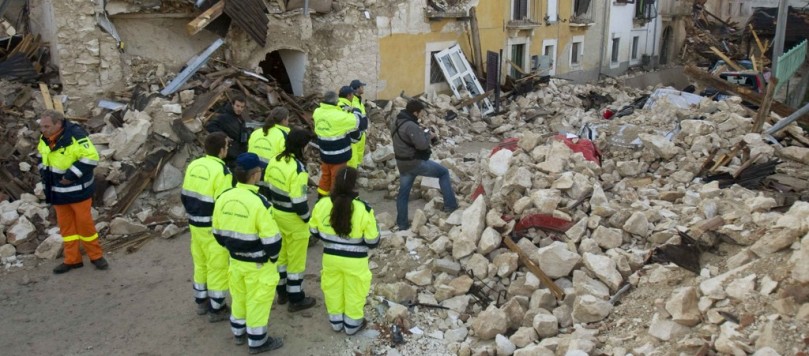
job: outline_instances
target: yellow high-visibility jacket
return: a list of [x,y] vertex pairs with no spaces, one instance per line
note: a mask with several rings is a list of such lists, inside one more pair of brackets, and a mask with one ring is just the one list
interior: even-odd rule
[[327,103],[321,103],[319,107],[313,112],[313,119],[315,127],[315,133],[317,136],[316,145],[319,147],[321,160],[325,163],[334,164],[346,163],[351,157],[351,146],[352,141],[359,140],[358,128],[360,123],[360,116],[352,113],[345,112],[340,106]]
[[212,231],[218,243],[228,249],[232,258],[241,261],[248,262],[265,263],[269,261],[273,263],[277,261],[282,242],[278,227],[270,212],[270,203],[263,196],[258,193],[258,186],[238,183],[235,187],[226,191],[217,198],[214,209],[212,225]]
[[217,157],[206,155],[191,162],[186,169],[181,194],[181,201],[186,211],[190,225],[201,227],[211,227],[214,208],[215,199],[226,190],[232,188],[232,176],[224,161]]
[[373,209],[365,202],[356,197],[352,202],[351,231],[348,236],[338,236],[332,227],[330,221],[333,204],[331,198],[327,196],[320,199],[313,209],[309,224],[311,234],[323,240],[324,246],[324,254],[328,254],[346,257],[361,258],[367,257],[368,250],[377,247],[379,240],[379,231]]
[[275,209],[286,212],[297,213],[304,222],[308,222],[310,217],[307,199],[307,192],[309,175],[302,162],[293,157],[283,157],[279,155],[270,160],[269,164],[265,171],[264,180],[270,191],[270,199]]
[[263,162],[268,163],[270,159],[274,157],[285,149],[287,135],[290,131],[290,128],[282,125],[276,124],[268,130],[266,136],[262,128],[255,129],[250,136],[248,143],[248,152],[256,153]]
[[[63,123],[64,130],[53,148],[50,147],[45,137],[41,136],[38,145],[39,171],[44,187],[44,192],[47,203],[58,205],[69,204],[85,200],[92,197],[94,192],[94,168],[98,165],[99,156],[96,149],[83,128],[65,119]],[[60,182],[63,178],[71,182],[65,185]]]

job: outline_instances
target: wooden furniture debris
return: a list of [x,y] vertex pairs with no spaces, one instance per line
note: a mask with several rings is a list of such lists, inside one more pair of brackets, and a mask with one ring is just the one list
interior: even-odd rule
[[739,65],[733,60],[731,59],[714,46],[711,46],[710,49],[728,65],[734,70],[737,71],[743,71],[746,69]]
[[773,97],[775,93],[775,88],[777,87],[778,79],[772,76],[769,83],[767,85],[767,90],[763,102],[760,106],[755,119],[752,130],[753,133],[760,133],[763,127],[765,120],[770,116],[770,112],[773,101]]
[[545,274],[522,250],[522,249],[513,242],[509,236],[505,236],[503,241],[509,249],[518,254],[519,259],[533,274],[539,278],[542,283],[548,287],[558,300],[563,300],[565,295],[563,291],[554,283],[552,279]]
[[189,35],[195,35],[220,16],[224,13],[225,1],[221,0],[215,4],[198,16],[193,20],[186,25],[186,29]]
[[45,83],[39,83],[40,92],[41,92],[46,109],[51,110],[55,109],[54,108],[53,101],[48,87]]
[[[733,84],[715,76],[692,65],[685,66],[684,72],[696,81],[703,85],[715,88],[722,91],[734,93],[739,96],[744,100],[759,106],[763,105],[764,99],[762,95],[748,88]],[[772,111],[782,117],[786,117],[792,114],[795,110],[788,106],[780,102],[773,100],[771,104]],[[809,115],[805,115],[797,121],[809,126]]]
[[487,98],[494,93],[494,90],[490,90],[480,95],[470,98],[464,100],[455,105],[455,108],[459,109],[473,105]]

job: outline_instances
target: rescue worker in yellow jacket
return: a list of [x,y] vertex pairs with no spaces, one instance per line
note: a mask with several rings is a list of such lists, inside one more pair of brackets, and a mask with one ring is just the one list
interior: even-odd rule
[[360,133],[358,142],[352,143],[352,157],[348,164],[349,167],[357,168],[362,162],[366,145],[367,130],[369,129],[369,125],[365,107],[362,96],[364,93],[364,88],[366,84],[357,79],[351,81],[350,86],[352,93],[350,106],[358,111],[361,116],[361,120],[359,128]]
[[[269,116],[265,121],[263,126],[253,131],[248,142],[248,152],[256,153],[265,164],[268,164],[271,159],[283,151],[285,146],[286,138],[290,130],[288,124],[289,110],[283,107],[276,107],[271,111]],[[258,183],[260,187],[259,192],[264,196],[269,198],[270,194],[266,182],[263,180]]]
[[224,321],[228,316],[225,300],[228,290],[228,251],[217,243],[212,233],[212,221],[215,199],[226,190],[232,187],[232,174],[223,160],[226,156],[229,144],[227,135],[222,132],[214,132],[205,137],[204,146],[206,155],[191,162],[186,169],[181,194],[181,200],[187,213],[191,238],[190,247],[194,266],[193,281],[194,297],[197,304],[197,314],[202,315],[208,314],[209,322]]
[[108,263],[103,256],[103,252],[98,240],[98,236],[91,213],[92,197],[94,193],[94,168],[98,165],[99,156],[86,131],[79,126],[65,119],[63,114],[52,110],[47,110],[41,116],[39,122],[41,134],[38,146],[39,170],[44,188],[45,201],[54,207],[64,246],[64,262],[53,269],[54,274],[60,274],[83,266],[79,244],[83,245],[85,251],[95,267],[102,270],[108,269]]
[[297,129],[291,131],[287,137],[286,146],[283,152],[271,159],[265,172],[264,181],[268,184],[272,206],[272,214],[280,230],[283,242],[279,259],[277,263],[280,280],[276,290],[279,304],[284,304],[289,301],[288,311],[293,312],[311,308],[316,304],[315,298],[307,297],[302,286],[304,272],[306,266],[308,242],[310,236],[308,226],[310,215],[307,199],[307,190],[308,176],[303,154],[303,150],[313,137],[307,130]]
[[379,233],[373,209],[366,203],[358,198],[356,190],[357,169],[346,167],[337,172],[334,187],[330,196],[320,199],[314,208],[309,224],[311,233],[323,241],[324,247],[322,260],[321,283],[330,324],[334,331],[344,330],[349,335],[353,335],[366,326],[363,310],[372,279],[372,275],[368,265],[368,250],[376,247],[379,242]]
[[354,89],[349,86],[345,86],[340,89],[339,94],[338,105],[345,111],[354,114],[359,120],[357,131],[354,135],[356,139],[352,139],[351,146],[351,157],[347,163],[348,167],[356,168],[360,165],[364,155],[366,137],[366,133],[368,126],[368,120],[363,111],[365,110],[354,106],[355,102]]
[[352,158],[351,143],[359,139],[357,130],[361,121],[357,115],[345,112],[338,104],[338,94],[333,91],[329,91],[324,94],[323,102],[312,114],[317,137],[316,144],[319,148],[321,161],[321,175],[318,187],[318,193],[322,196],[328,195],[331,189],[335,174],[340,169]]
[[230,252],[229,283],[232,302],[230,321],[236,344],[240,345],[247,341],[251,354],[277,349],[284,345],[280,337],[269,337],[267,332],[271,306],[279,278],[276,265],[282,243],[278,228],[270,212],[270,202],[259,193],[256,184],[260,180],[264,165],[255,153],[243,153],[237,157],[233,174],[238,182],[235,187],[224,192],[216,199],[213,217],[213,233],[218,243],[226,248]]

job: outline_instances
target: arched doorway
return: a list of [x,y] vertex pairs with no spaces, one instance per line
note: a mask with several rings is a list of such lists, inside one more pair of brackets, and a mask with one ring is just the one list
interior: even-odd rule
[[670,55],[672,38],[672,30],[671,26],[666,26],[662,34],[662,37],[660,53],[660,64],[663,65],[668,64]]
[[264,74],[275,79],[283,90],[288,93],[297,96],[303,96],[303,84],[307,61],[307,57],[306,53],[300,51],[285,49],[281,49],[267,53],[264,60],[258,63]]

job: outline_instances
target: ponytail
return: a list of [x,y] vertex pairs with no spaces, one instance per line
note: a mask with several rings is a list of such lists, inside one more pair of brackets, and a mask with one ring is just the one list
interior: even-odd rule
[[270,129],[276,125],[281,123],[288,118],[289,114],[288,109],[279,106],[273,109],[270,113],[269,117],[265,121],[264,125],[262,127],[263,132],[264,136],[267,136]]
[[358,174],[356,169],[347,166],[336,172],[335,182],[331,192],[331,198],[333,206],[331,212],[330,223],[335,232],[342,237],[347,237],[350,233],[352,229],[351,222],[353,214],[353,200],[359,195],[354,191]]

